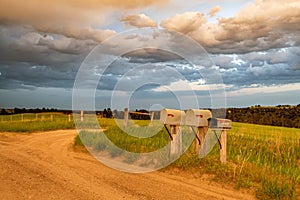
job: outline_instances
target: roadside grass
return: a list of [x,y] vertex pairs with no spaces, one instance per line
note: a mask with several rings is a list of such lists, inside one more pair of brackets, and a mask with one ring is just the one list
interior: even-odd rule
[[28,133],[40,131],[46,131],[66,129],[71,129],[75,128],[74,121],[73,123],[73,118],[71,117],[69,122],[69,116],[61,113],[45,113],[33,114],[28,113],[28,114],[5,115],[0,116],[0,132],[24,132]]
[[[258,199],[300,199],[300,129],[257,125],[241,123],[233,123],[232,130],[228,131],[227,138],[227,165],[221,165],[219,159],[219,147],[217,143],[207,157],[201,158],[195,153],[195,146],[194,142],[179,159],[163,170],[171,170],[175,168],[183,171],[201,174],[212,174],[214,180],[227,184],[234,185],[237,189],[244,188],[254,191]],[[150,126],[148,121],[130,120],[127,128],[126,133],[122,130],[124,126],[123,120],[118,120],[101,118],[85,115],[85,122],[81,124],[79,115],[72,116],[69,122],[69,116],[58,113],[42,113],[40,114],[29,114],[4,116],[0,116],[0,132],[28,132],[45,131],[63,129],[74,129],[75,125],[73,120],[75,120],[77,128],[87,129],[87,131],[82,131],[79,134],[74,140],[74,148],[78,150],[87,151],[85,147],[98,151],[104,151],[109,152],[112,157],[119,156],[123,152],[117,149],[110,149],[108,144],[104,142],[103,137],[106,137],[117,146],[131,152],[142,153],[155,151],[167,145],[170,139],[165,129],[155,120]],[[190,138],[194,136],[187,128],[183,128],[183,137]],[[139,161],[137,156],[125,157],[126,162],[133,163]],[[99,129],[99,123],[102,130],[97,132],[88,131],[90,129]]]
[[[234,185],[237,189],[244,188],[254,191],[258,199],[295,199],[300,198],[300,129],[257,125],[240,123],[233,123],[232,130],[228,131],[227,138],[227,165],[221,165],[219,159],[219,147],[217,143],[207,157],[200,159],[196,153],[194,144],[192,144],[180,158],[165,169],[164,170],[174,169],[175,168],[186,171],[192,171],[201,174],[212,174],[214,180],[227,184]],[[123,120],[104,119],[100,119],[100,125],[105,131],[98,133],[86,131],[81,131],[75,139],[74,146],[83,144],[76,140],[82,140],[87,147],[97,151],[105,151],[110,153],[111,157],[119,156],[123,152],[115,149],[110,149],[103,139],[106,136],[109,140],[122,149],[132,152],[139,153],[151,152],[160,149],[169,143],[169,137],[166,131],[160,126],[158,122],[153,122],[152,127],[148,126],[149,122],[141,121],[132,121],[126,129],[127,134],[122,130]],[[124,159],[130,163],[136,162],[138,158],[129,157]],[[192,135],[186,128],[182,137],[191,137]],[[151,132],[158,133],[151,136]]]

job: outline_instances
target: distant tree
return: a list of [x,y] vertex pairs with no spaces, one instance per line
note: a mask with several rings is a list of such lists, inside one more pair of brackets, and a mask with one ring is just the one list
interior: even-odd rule
[[6,110],[7,109],[2,109],[0,114],[3,115],[7,115],[8,114]]
[[103,111],[103,117],[106,118],[107,116],[107,110],[105,108]]
[[103,111],[103,114],[102,114],[104,118],[113,118],[113,113],[110,108],[105,109],[107,108],[105,108]]
[[113,118],[113,114],[110,108],[108,108],[107,111],[107,118]]

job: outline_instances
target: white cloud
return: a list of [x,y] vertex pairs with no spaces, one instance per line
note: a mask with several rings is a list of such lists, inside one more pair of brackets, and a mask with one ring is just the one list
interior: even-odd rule
[[214,17],[216,14],[217,13],[220,11],[220,7],[218,6],[213,7],[211,10],[210,10],[208,14],[210,17]]
[[266,1],[258,0],[253,3],[248,5],[239,11],[234,17],[228,18],[219,18],[217,22],[215,23],[208,22],[203,14],[198,12],[187,12],[180,14],[178,14],[161,22],[161,26],[166,29],[180,32],[188,35],[196,40],[211,52],[218,53],[227,53],[248,52],[273,48],[286,47],[299,44],[300,40],[299,32],[300,16],[299,14],[300,4],[299,0],[292,0],[283,2],[279,0]]
[[179,32],[184,34],[188,34],[198,29],[204,24],[208,21],[207,20],[204,15],[204,14],[197,12],[184,12],[186,13],[176,15],[171,18],[166,19],[161,22],[161,26],[166,29]]
[[144,14],[137,14],[133,15],[129,15],[123,16],[120,20],[124,22],[127,26],[133,26],[138,28],[149,27],[157,27],[157,22],[156,22],[149,17]]
[[277,85],[273,84],[275,85],[268,86],[256,84],[251,87],[247,87],[232,91],[227,92],[227,96],[229,97],[232,96],[236,96],[251,95],[263,93],[271,93],[290,92],[298,92],[300,87],[300,83],[292,83],[294,84]]

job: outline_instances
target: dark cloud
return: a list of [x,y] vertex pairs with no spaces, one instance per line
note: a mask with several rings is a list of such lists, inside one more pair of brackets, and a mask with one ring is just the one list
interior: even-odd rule
[[16,63],[8,65],[0,65],[0,70],[1,74],[0,79],[0,89],[15,89],[19,88],[28,89],[34,89],[38,87],[51,88],[49,87],[56,88],[72,88],[74,81],[76,75],[77,69],[71,66],[65,66],[64,68],[60,68],[47,66],[37,66],[31,65],[27,63]]
[[171,52],[165,51],[160,49],[150,48],[142,48],[144,49],[140,49],[133,51],[129,52],[121,56],[128,58],[130,62],[135,63],[153,63],[171,61],[178,60],[182,60],[183,58]]
[[88,52],[96,45],[96,44],[88,40],[78,40],[71,38],[67,38],[63,36],[50,34],[45,34],[35,31],[31,26],[2,25],[0,27],[0,80],[2,89],[14,89],[19,88],[30,89],[34,89],[37,87],[44,87],[71,88],[73,85],[77,70]]

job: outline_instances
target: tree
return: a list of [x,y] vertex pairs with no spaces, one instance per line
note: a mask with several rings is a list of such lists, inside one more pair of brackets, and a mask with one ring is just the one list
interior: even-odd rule
[[3,115],[7,115],[8,114],[6,110],[7,109],[2,109],[0,114]]

